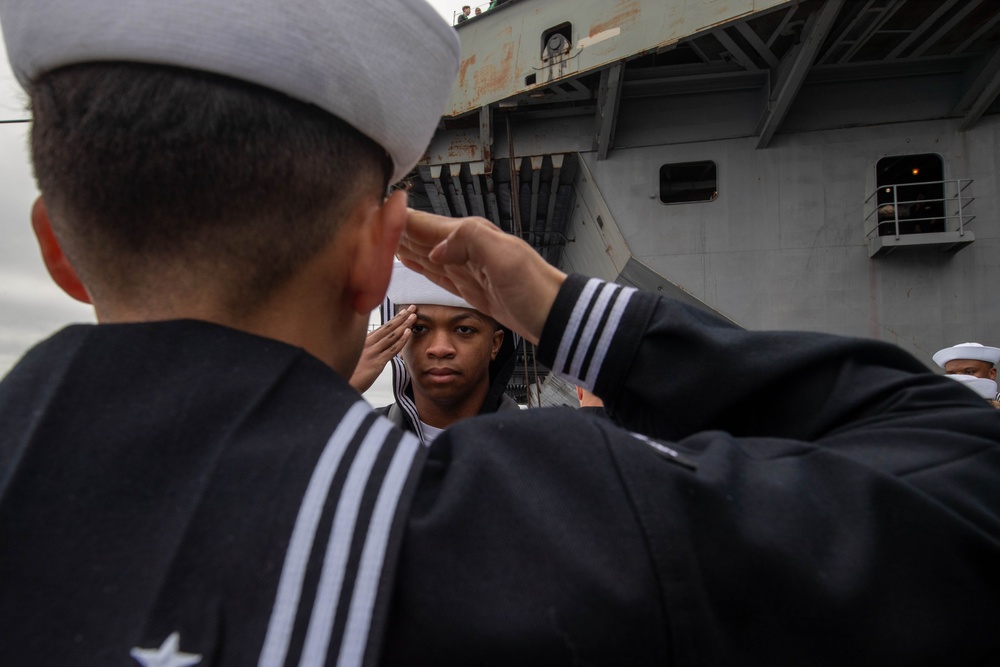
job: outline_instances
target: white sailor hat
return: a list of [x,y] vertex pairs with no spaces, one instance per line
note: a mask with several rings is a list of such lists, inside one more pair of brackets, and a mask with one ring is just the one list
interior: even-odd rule
[[0,0],[0,17],[11,66],[23,87],[42,73],[67,65],[87,62],[122,61],[169,65],[219,74],[263,86],[317,106],[342,119],[383,147],[394,161],[393,183],[403,178],[421,158],[438,123],[457,71],[460,51],[456,32],[423,0],[209,0]]
[[471,305],[459,296],[455,295],[432,282],[422,275],[404,266],[400,261],[396,260],[393,266],[392,276],[387,292],[387,296],[394,304],[403,305],[439,305],[463,308],[474,309]]
[[950,374],[944,376],[963,384],[983,398],[990,400],[996,399],[998,388],[995,380],[968,375]]
[[934,362],[943,368],[948,362],[959,359],[986,361],[994,365],[1000,365],[1000,348],[985,346],[981,344],[973,342],[967,342],[943,349],[934,354],[932,358]]

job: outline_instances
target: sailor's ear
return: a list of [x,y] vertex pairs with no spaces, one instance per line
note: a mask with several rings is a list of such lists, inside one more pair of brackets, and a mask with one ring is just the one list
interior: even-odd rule
[[63,252],[53,231],[50,218],[43,197],[38,197],[31,210],[31,222],[41,253],[43,261],[53,281],[69,296],[84,303],[91,304],[92,300],[85,287]]
[[352,306],[356,312],[367,315],[382,302],[389,284],[396,250],[407,220],[407,192],[398,189],[379,206],[364,215],[351,262],[350,278],[353,302]]
[[498,327],[493,334],[493,342],[491,354],[491,360],[495,360],[502,345],[504,338],[504,330]]

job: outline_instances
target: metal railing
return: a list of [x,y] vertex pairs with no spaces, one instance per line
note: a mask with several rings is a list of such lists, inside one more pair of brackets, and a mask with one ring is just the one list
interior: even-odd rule
[[[894,236],[898,240],[901,235],[943,232],[958,232],[959,237],[964,236],[966,228],[975,217],[968,208],[975,199],[971,194],[972,179],[952,179],[952,180],[894,184],[882,184],[864,201],[866,238],[877,236]],[[936,196],[927,197],[928,192]]]

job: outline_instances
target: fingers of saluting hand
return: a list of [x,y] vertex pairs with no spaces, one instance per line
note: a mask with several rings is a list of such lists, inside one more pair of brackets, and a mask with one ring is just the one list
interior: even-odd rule
[[364,346],[380,356],[393,357],[403,348],[411,333],[411,328],[416,319],[416,306],[410,305],[398,313],[383,325],[369,333]]
[[355,369],[349,381],[358,392],[362,393],[371,387],[389,360],[401,351],[411,336],[411,328],[416,319],[416,307],[411,305],[404,309],[385,324],[369,333],[365,340],[363,349]]
[[448,278],[443,266],[439,263],[430,261],[431,253],[455,231],[461,220],[448,218],[410,209],[407,224],[397,250],[397,255],[402,262],[410,268],[416,270],[432,281],[451,291],[456,291],[454,286]]
[[410,209],[406,228],[396,254],[403,263],[449,291],[460,295],[475,308],[492,316],[533,342],[537,341],[556,294],[566,275],[550,265],[526,242],[501,230],[484,218],[452,219]]
[[501,250],[505,242],[519,242],[516,238],[506,234],[487,220],[480,218],[453,219],[410,209],[405,231],[397,252],[399,259],[410,268],[419,272],[433,282],[462,297],[479,310],[493,315],[491,300],[487,294],[488,282],[482,266]]

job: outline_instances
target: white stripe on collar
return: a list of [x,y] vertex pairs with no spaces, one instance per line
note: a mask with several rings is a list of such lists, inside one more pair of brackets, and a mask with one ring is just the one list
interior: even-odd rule
[[280,667],[284,665],[299,604],[303,583],[317,528],[332,481],[345,451],[366,417],[370,414],[370,409],[364,402],[358,402],[350,408],[331,436],[313,472],[298,513],[284,561],[275,602],[258,663],[258,667]]
[[[360,665],[363,660],[390,533],[404,486],[419,446],[417,440],[409,434],[401,434],[388,468],[380,477],[374,474],[376,464],[387,443],[395,440],[392,424],[383,418],[375,418],[366,402],[360,401],[349,409],[329,439],[314,469],[302,501],[283,564],[276,597],[257,667],[278,667],[285,664],[299,613],[308,563],[313,556],[315,538],[330,495],[337,494],[330,535],[325,545],[318,545],[323,565],[315,592],[305,599],[311,599],[311,611],[300,659],[300,665],[325,664],[337,618],[347,613],[344,633],[339,641],[338,665]],[[334,479],[344,464],[345,453],[363,432],[363,437],[351,461],[341,489],[333,488]],[[361,563],[352,581],[346,578],[351,552],[361,548]],[[362,499],[376,487],[377,493],[374,508],[365,511]],[[370,419],[374,421],[363,431],[365,422]]]
[[322,568],[304,644],[300,665],[320,665],[325,664],[333,623],[337,614],[337,609],[358,518],[361,501],[370,473],[387,435],[391,430],[391,423],[386,420],[377,420],[368,431],[351,464],[337,503]]
[[406,416],[412,429],[422,444],[428,444],[426,434],[424,430],[414,401],[406,391],[412,383],[412,379],[402,359],[397,356],[390,359],[393,365],[394,391],[394,397],[397,404]]
[[374,606],[393,519],[409,471],[420,444],[411,434],[404,434],[383,481],[372,516],[367,538],[363,550],[339,657],[337,664],[344,667],[362,664],[367,644]]

